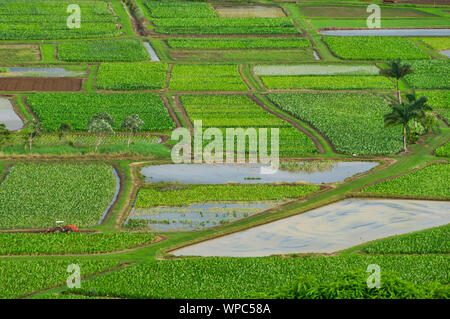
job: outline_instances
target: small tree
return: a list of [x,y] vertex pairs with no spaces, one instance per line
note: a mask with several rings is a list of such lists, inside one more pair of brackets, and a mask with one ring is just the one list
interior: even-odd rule
[[409,135],[410,129],[408,123],[412,120],[418,116],[418,112],[414,105],[415,104],[405,103],[397,104],[399,103],[395,103],[391,105],[392,107],[392,112],[384,115],[384,126],[387,127],[402,125],[403,129],[403,149],[405,153],[407,150],[407,138]]
[[61,123],[60,128],[59,126],[58,136],[60,141],[64,138],[65,138],[68,133],[72,130],[71,125],[67,123]]
[[396,80],[396,87],[398,102],[402,104],[401,96],[399,88],[399,80],[409,74],[413,73],[413,69],[412,71],[410,64],[402,63],[400,58],[395,60],[388,63],[388,67],[385,69],[380,70],[380,75],[383,75],[391,78],[395,78]]
[[0,149],[2,149],[4,145],[5,145],[9,142],[11,138],[11,134],[9,130],[7,129],[5,124],[0,124]]
[[131,133],[128,138],[128,147],[130,146],[131,138],[135,133],[135,132],[139,131],[144,124],[144,123],[137,114],[133,114],[124,119],[121,128],[130,132]]
[[105,113],[101,113],[95,115],[89,120],[87,128],[88,132],[92,133],[96,135],[97,135],[97,140],[95,148],[95,152],[97,152],[98,148],[98,147],[101,143],[102,136],[107,135],[114,134],[114,131],[112,127],[113,120],[111,116],[109,114]]
[[32,120],[34,121],[31,121],[27,128],[28,132],[27,136],[27,141],[30,151],[32,148],[32,146],[34,139],[42,134],[42,126],[40,122],[36,120]]

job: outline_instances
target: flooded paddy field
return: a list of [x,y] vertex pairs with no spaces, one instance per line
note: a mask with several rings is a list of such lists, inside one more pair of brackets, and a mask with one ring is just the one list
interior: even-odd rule
[[11,131],[17,130],[22,128],[23,126],[23,122],[22,120],[15,112],[12,104],[11,101],[5,98],[0,98],[0,124],[5,124],[6,128],[7,129]]

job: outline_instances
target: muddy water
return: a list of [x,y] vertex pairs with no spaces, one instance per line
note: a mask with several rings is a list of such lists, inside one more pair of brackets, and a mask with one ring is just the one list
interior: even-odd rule
[[156,53],[149,43],[148,42],[144,42],[144,45],[148,52],[150,56],[151,61],[155,61],[156,62],[160,61],[160,60]]
[[171,252],[175,255],[221,256],[242,257],[265,256],[276,254],[301,253],[331,253],[373,240],[386,237],[420,230],[450,223],[450,202],[409,200],[381,200],[349,199],[313,210],[305,213],[229,235],[190,246]]
[[446,56],[446,57],[450,58],[450,50],[443,50],[445,51],[440,51],[439,53]]
[[6,129],[12,131],[20,129],[23,127],[23,123],[21,119],[15,112],[13,108],[13,106],[10,100],[4,98],[0,98],[0,123],[6,125]]
[[319,33],[324,35],[337,36],[450,36],[450,28],[448,29],[375,29],[353,30],[328,30],[320,31]]
[[316,50],[313,50],[313,53],[315,60],[320,60],[321,59],[318,54]]
[[142,220],[148,220],[148,227],[154,231],[186,231],[199,230],[230,223],[280,205],[284,202],[277,201],[262,201],[260,202],[212,202],[200,204],[193,204],[182,207],[164,207],[142,208],[134,208],[131,213],[125,224],[131,219]]
[[84,76],[86,72],[78,71],[80,72],[73,71],[69,71],[64,68],[44,68],[22,67],[7,67],[8,71],[4,73],[0,73],[0,77],[59,77],[80,76]]
[[113,198],[109,204],[105,209],[98,223],[99,226],[104,220],[108,212],[112,205],[116,202],[120,189],[120,178],[115,168],[113,166],[112,169],[114,175],[116,179],[116,183],[115,192]]
[[262,6],[254,5],[256,6],[216,6],[215,9],[219,16],[225,18],[250,18],[254,17],[271,18],[277,18],[286,17],[282,9],[278,7]]
[[162,182],[160,181],[194,184],[211,184],[236,183],[254,184],[257,183],[273,183],[284,182],[289,183],[300,182],[320,184],[342,181],[349,177],[365,172],[378,165],[378,162],[371,162],[354,161],[350,162],[335,162],[326,170],[318,170],[292,172],[279,169],[275,174],[261,174],[260,171],[262,164],[220,164],[216,165],[200,164],[183,164],[153,165],[145,167],[141,170],[146,182]]

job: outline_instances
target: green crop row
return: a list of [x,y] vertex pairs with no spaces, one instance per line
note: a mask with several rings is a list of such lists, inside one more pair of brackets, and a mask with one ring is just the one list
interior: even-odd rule
[[393,254],[401,253],[410,254],[430,254],[437,253],[450,254],[450,224],[446,225],[408,234],[393,237],[379,240],[364,245],[361,250],[367,253],[374,254]]
[[82,18],[79,28],[69,28],[67,22],[69,15],[67,12],[68,5],[73,3],[70,1],[19,1],[14,0],[1,4],[0,21],[0,39],[4,40],[47,39],[64,39],[79,38],[108,37],[120,35],[122,32],[118,26],[120,19],[112,13],[109,9],[106,1],[84,1],[78,4],[82,13]]
[[396,178],[388,180],[366,187],[361,191],[364,193],[369,193],[375,195],[402,195],[429,198],[450,199],[450,164],[438,164],[436,165],[431,165],[419,170],[414,171]]
[[264,85],[269,89],[327,89],[331,90],[338,89],[390,89],[394,88],[394,85],[388,78],[380,76],[347,76],[342,76],[262,76],[261,79]]
[[308,40],[303,38],[251,38],[242,39],[236,38],[227,39],[217,38],[210,38],[206,39],[200,38],[175,38],[167,40],[168,46],[175,49],[186,49],[190,50],[195,49],[212,49],[216,50],[221,49],[293,49],[310,47],[310,44]]
[[[414,72],[406,76],[405,78],[409,85],[416,88],[423,89],[450,89],[450,61],[444,61],[432,60],[430,61],[413,61],[410,63],[412,68]],[[445,107],[449,106],[448,99]]]
[[154,235],[149,233],[138,233],[118,232],[116,233],[73,233],[65,234],[57,233],[53,234],[35,233],[0,233],[0,255],[30,255],[53,254],[86,254],[103,253],[117,251],[135,247],[152,242],[154,239]]
[[304,121],[309,123],[329,139],[337,151],[342,153],[363,155],[372,154],[385,154],[394,153],[401,150],[402,144],[402,136],[400,127],[384,128],[383,115],[389,112],[390,108],[384,98],[370,94],[350,93],[297,93],[295,94],[269,94],[269,98],[283,110]]
[[172,129],[175,125],[163,103],[160,97],[156,94],[142,93],[130,94],[126,93],[110,94],[100,94],[94,93],[90,94],[72,93],[39,93],[27,96],[27,102],[42,123],[44,129],[50,131],[57,131],[62,123],[66,123],[70,124],[73,130],[86,130],[88,122],[92,116],[99,113],[106,112],[111,115],[114,120],[113,128],[119,130],[123,120],[128,116],[132,114],[138,114],[144,123],[142,130],[147,131],[154,131]]
[[158,18],[213,18],[217,16],[215,12],[210,5],[205,2],[189,2],[167,1],[145,1],[144,4],[147,7],[151,17]]
[[74,224],[80,227],[92,226],[98,224],[105,210],[112,201],[117,182],[111,166],[103,164],[85,164],[39,163],[22,163],[13,165],[0,187],[0,229],[15,228],[34,228],[55,226],[55,222],[59,220],[69,224]]
[[114,40],[100,40],[98,41],[70,42],[58,44],[58,57],[60,60],[72,62],[113,62],[117,61],[121,62],[134,61],[144,61],[150,59],[148,52],[140,40],[122,40],[118,41]]
[[38,259],[28,260],[0,259],[0,295],[0,299],[6,299],[17,298],[57,285],[65,285],[68,277],[71,273],[67,272],[68,266],[72,264],[80,266],[80,272],[82,279],[86,276],[111,269],[118,265],[116,261],[95,261],[83,259],[66,258],[64,259]]
[[184,206],[193,203],[197,203],[213,201],[251,201],[272,200],[295,199],[301,198],[312,193],[319,191],[320,187],[316,185],[282,185],[260,184],[238,185],[178,185],[172,189],[167,190],[167,185],[162,185],[157,184],[144,187],[140,189],[135,206],[137,208],[142,208],[158,206]]
[[355,255],[353,256],[286,258],[275,257],[257,258],[194,258],[158,261],[150,264],[141,264],[125,268],[117,272],[98,277],[85,282],[81,289],[76,289],[78,293],[92,295],[129,298],[232,298],[240,298],[251,297],[257,294],[288,285],[300,276],[314,276],[322,283],[327,283],[340,277],[343,272],[354,270],[366,270],[369,264],[378,264],[382,270],[382,274],[386,271],[394,271],[403,279],[420,284],[425,284],[435,281],[445,283],[449,282],[448,264],[450,260],[449,255],[429,255],[383,256]]
[[249,89],[239,74],[238,65],[188,65],[176,64],[172,71],[172,75],[169,86],[169,90],[192,91],[245,91]]
[[137,90],[160,89],[164,88],[168,66],[164,63],[152,63],[101,63],[97,76],[96,82],[97,88],[105,90]]
[[423,42],[432,48],[436,50],[441,50],[450,49],[450,38],[438,37],[440,38],[415,38],[415,40],[421,41]]
[[385,60],[401,58],[402,59],[429,59],[429,56],[406,38],[394,37],[382,37],[371,36],[367,37],[324,37],[323,40],[334,54],[338,57],[349,60]]
[[[184,95],[181,99],[182,103],[185,108],[192,123],[196,120],[202,120],[203,127],[212,127],[231,128],[244,128],[248,127],[253,128],[279,128],[279,148],[280,156],[285,156],[289,157],[303,155],[317,152],[315,145],[309,137],[298,130],[285,121],[280,119],[274,115],[270,114],[261,108],[246,96],[226,95],[227,96],[210,95],[200,96]],[[271,139],[268,138],[268,146],[271,146]],[[268,131],[268,136],[272,133]]]

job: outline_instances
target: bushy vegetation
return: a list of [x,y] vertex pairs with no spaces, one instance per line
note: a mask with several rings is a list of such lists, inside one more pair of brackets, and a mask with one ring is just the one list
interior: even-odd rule
[[244,39],[236,38],[225,39],[217,38],[209,38],[205,39],[201,38],[173,38],[167,40],[169,47],[176,49],[186,49],[190,50],[195,49],[208,49],[212,50],[225,49],[293,49],[310,47],[310,44],[308,40],[303,38],[242,38]]
[[393,88],[394,84],[390,80],[385,77],[379,76],[360,76],[332,75],[330,76],[262,76],[261,79],[265,86],[269,89],[327,89],[331,90],[338,89],[386,89]]
[[447,143],[440,147],[435,151],[435,154],[438,156],[446,157],[450,157],[450,142]]
[[249,89],[239,74],[238,65],[187,65],[177,64],[173,67],[172,74],[169,86],[170,90],[193,91],[245,91]]
[[363,188],[361,192],[377,195],[401,195],[418,197],[423,198],[429,198],[450,199],[450,164],[437,164],[433,165],[430,165],[422,169],[411,172],[393,179],[386,180],[382,182]]
[[24,1],[11,0],[13,1],[3,1],[1,5],[0,24],[0,40],[26,40],[92,38],[119,36],[122,32],[118,26],[121,22],[118,16],[112,14],[109,9],[106,1],[83,1],[78,4],[82,13],[82,20],[80,24],[80,28],[73,28],[71,29],[67,27],[67,19],[69,15],[67,11],[68,6],[74,1],[64,0]]
[[0,229],[15,228],[30,228],[51,227],[55,226],[55,222],[59,220],[82,227],[92,226],[98,224],[103,213],[112,200],[117,183],[111,166],[103,164],[74,164],[52,163],[22,163],[12,166],[6,178],[0,186]]
[[388,272],[382,275],[380,288],[369,288],[367,284],[368,273],[362,270],[357,270],[341,274],[335,281],[329,282],[322,282],[314,277],[310,276],[304,276],[295,281],[288,286],[267,293],[262,296],[264,298],[287,299],[433,299],[450,298],[450,286],[439,283],[433,283],[424,285],[420,285],[401,279],[395,274]]
[[61,60],[71,62],[110,62],[117,61],[121,62],[144,61],[150,59],[148,52],[140,40],[105,40],[76,42],[70,42],[58,44],[58,58]]
[[97,88],[107,90],[139,90],[160,89],[164,88],[166,77],[166,73],[168,67],[166,63],[156,63],[151,62],[147,63],[102,63],[97,74],[96,82]]
[[44,129],[50,131],[57,131],[62,123],[66,123],[70,124],[73,130],[78,130],[82,131],[86,130],[89,119],[94,115],[99,113],[106,112],[111,115],[114,120],[113,127],[115,130],[119,130],[123,120],[128,116],[132,114],[138,114],[144,122],[143,130],[148,131],[154,131],[172,129],[175,125],[163,103],[160,97],[156,94],[142,93],[130,94],[126,93],[114,94],[98,94],[94,93],[90,94],[78,93],[39,93],[28,96],[27,101],[41,122]]
[[155,184],[141,188],[135,206],[138,208],[160,206],[181,206],[188,205],[192,203],[198,203],[212,201],[249,201],[272,200],[291,199],[300,198],[312,193],[319,191],[320,187],[316,185],[273,185],[267,184],[245,185],[174,185]]
[[436,50],[441,50],[450,49],[450,38],[447,38],[442,37],[438,38],[416,38],[416,39],[425,43],[432,48]]
[[384,129],[383,116],[390,109],[384,98],[370,94],[348,93],[294,93],[292,94],[268,94],[269,98],[283,110],[302,120],[309,123],[329,139],[338,152],[350,154],[383,154],[394,153],[401,150],[401,130],[397,128]]
[[384,60],[400,58],[403,59],[429,59],[429,56],[406,38],[390,37],[382,37],[371,36],[367,37],[324,37],[323,40],[335,55],[341,58],[349,60]]
[[446,255],[397,256],[395,255],[379,256],[355,255],[353,256],[289,258],[270,257],[262,258],[190,258],[174,260],[163,260],[148,264],[140,264],[123,269],[117,272],[86,281],[79,292],[91,295],[109,296],[131,298],[240,298],[249,297],[289,285],[300,276],[314,276],[322,284],[337,280],[344,272],[361,269],[366,270],[368,264],[377,264],[381,266],[382,274],[388,271],[394,271],[398,273],[401,279],[410,281],[420,285],[435,281],[445,283],[449,282],[448,264],[450,257]]
[[64,254],[88,254],[112,252],[147,244],[154,240],[154,235],[149,233],[139,233],[118,232],[114,233],[71,233],[65,234],[57,233],[53,234],[35,233],[0,233],[0,255],[19,255]]
[[[411,87],[414,87],[420,89],[450,89],[450,61],[445,61],[432,60],[428,61],[412,61],[411,66],[414,71],[414,73],[407,75],[405,79]],[[448,99],[446,104],[448,105]]]
[[117,264],[117,261],[105,260],[91,260],[70,258],[62,259],[48,259],[18,260],[10,259],[0,259],[0,287],[3,287],[0,291],[0,299],[14,298],[18,298],[49,287],[65,284],[69,275],[67,271],[68,266],[72,264],[76,264],[80,266],[81,274],[82,278],[88,275],[114,268]]
[[416,232],[392,237],[375,241],[365,245],[360,249],[364,252],[371,254],[396,254],[400,253],[411,254],[428,254],[435,253],[450,254],[450,224]]

